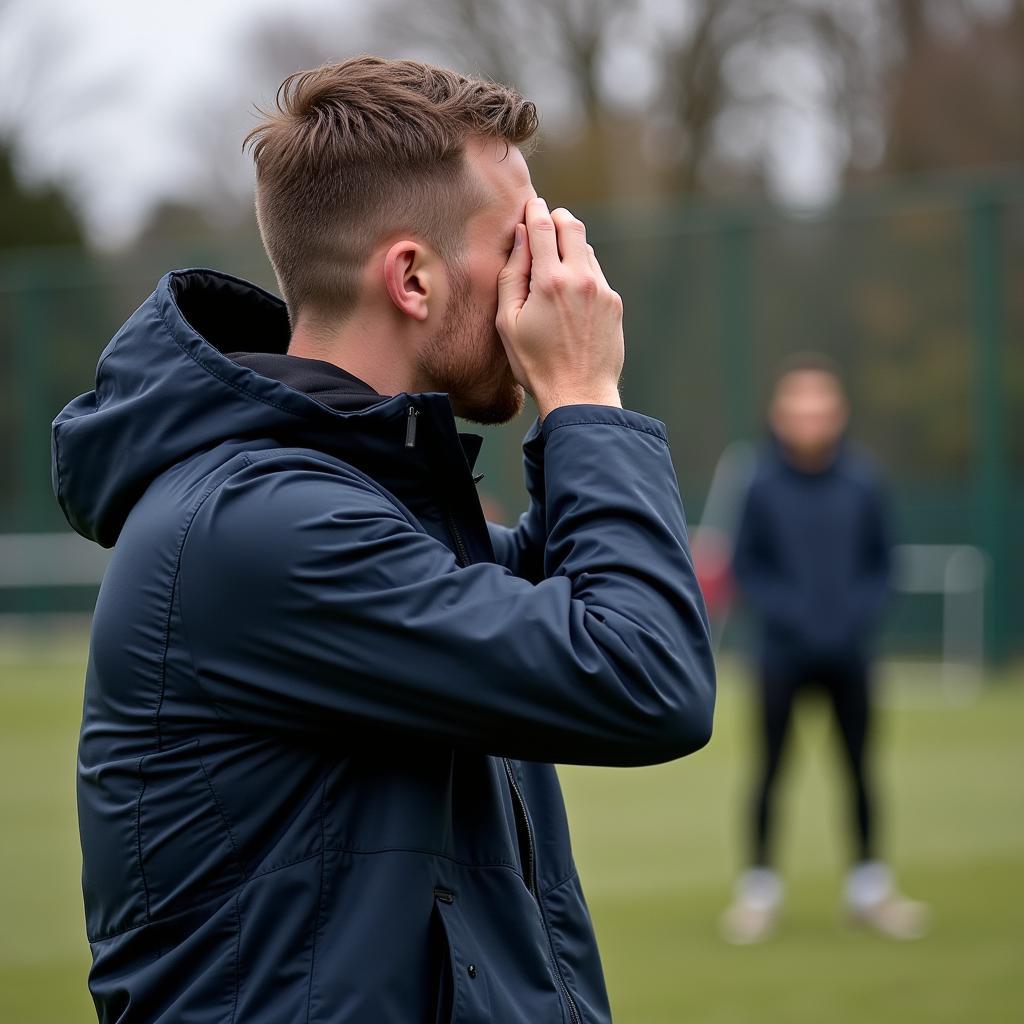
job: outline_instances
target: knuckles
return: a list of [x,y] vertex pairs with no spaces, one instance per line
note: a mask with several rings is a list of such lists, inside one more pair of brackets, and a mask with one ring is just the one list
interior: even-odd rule
[[509,311],[505,309],[499,309],[495,319],[495,326],[500,336],[504,338],[509,338],[513,336],[515,328],[515,322]]
[[567,270],[556,267],[545,272],[539,272],[535,269],[531,284],[546,296],[571,296],[593,301],[605,295],[612,299],[612,304],[623,301],[600,280],[596,274],[588,270]]
[[542,277],[540,283],[542,291],[549,295],[557,294],[561,294],[565,291],[568,279],[564,272],[555,270],[550,272]]
[[573,234],[579,239],[585,239],[586,229],[585,223],[576,218],[567,210],[563,208],[558,208],[550,215],[551,221],[561,234]]
[[610,307],[621,309],[621,298],[592,272],[586,271],[571,271],[555,268],[544,273],[534,272],[533,281],[534,287],[547,297],[561,297],[570,296],[591,303],[606,298]]

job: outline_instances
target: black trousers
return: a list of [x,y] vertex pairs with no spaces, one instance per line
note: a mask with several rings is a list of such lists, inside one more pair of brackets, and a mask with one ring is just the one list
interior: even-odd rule
[[777,658],[763,661],[760,667],[758,716],[759,764],[752,801],[751,827],[751,863],[756,866],[772,866],[775,822],[774,805],[780,770],[783,764],[794,704],[800,694],[813,690],[823,691],[832,708],[848,779],[854,856],[859,861],[875,857],[875,801],[869,779],[868,759],[872,720],[869,667],[865,658],[855,656],[850,660],[819,662]]

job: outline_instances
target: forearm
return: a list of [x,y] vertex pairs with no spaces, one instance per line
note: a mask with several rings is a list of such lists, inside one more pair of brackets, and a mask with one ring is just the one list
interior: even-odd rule
[[[675,758],[703,746],[710,733],[716,683],[706,619],[692,568],[674,471],[660,424],[636,414],[596,407],[573,407],[550,414],[544,429],[548,534],[544,545],[545,579],[534,585],[489,562],[460,567],[447,547],[416,528],[392,503],[358,477],[340,483],[282,463],[243,470],[232,482],[229,501],[213,496],[196,516],[182,557],[180,602],[192,638],[195,667],[213,702],[240,725],[315,734],[342,745],[395,736],[532,760],[605,764],[644,764]],[[235,629],[214,629],[217,608],[235,609]]]

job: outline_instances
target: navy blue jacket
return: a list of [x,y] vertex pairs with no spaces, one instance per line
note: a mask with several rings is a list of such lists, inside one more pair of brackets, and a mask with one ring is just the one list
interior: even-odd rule
[[89,981],[101,1021],[377,1024],[420,1022],[605,1022],[609,1012],[596,945],[571,852],[554,762],[639,766],[688,754],[709,741],[714,700],[714,673],[705,617],[688,550],[681,505],[662,423],[632,412],[597,406],[563,406],[532,427],[524,445],[530,508],[513,530],[486,524],[471,473],[479,438],[459,436],[446,394],[376,395],[357,379],[304,364],[308,393],[283,381],[289,330],[283,303],[251,285],[210,270],[169,273],[101,354],[95,390],[70,402],[53,425],[53,484],[72,527],[114,551],[95,608],[79,754],[78,793],[87,928],[94,959]]
[[803,472],[786,459],[779,443],[773,440],[765,449],[746,497],[734,548],[733,571],[738,584],[760,620],[762,629],[762,658],[769,665],[787,666],[795,659],[801,662],[833,663],[866,656],[872,634],[889,591],[890,555],[883,488],[871,462],[842,442],[834,459],[820,472]]

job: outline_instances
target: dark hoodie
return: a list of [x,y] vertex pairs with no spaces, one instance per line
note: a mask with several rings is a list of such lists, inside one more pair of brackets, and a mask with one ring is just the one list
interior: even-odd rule
[[284,355],[290,330],[283,303],[249,284],[208,270],[168,274],[106,348],[99,363],[95,390],[72,401],[53,424],[53,472],[58,499],[74,529],[114,550],[94,612],[78,767],[78,796],[87,927],[93,954],[90,987],[103,1023],[406,1024],[413,1021],[605,1023],[610,1016],[596,946],[573,860],[557,777],[550,761],[641,765],[678,757],[708,742],[714,699],[714,668],[663,424],[632,412],[599,406],[563,406],[532,427],[524,446],[530,507],[514,530],[485,524],[471,472],[479,439],[458,435],[446,394],[378,395],[344,372]]
[[820,472],[804,472],[787,459],[780,443],[773,438],[763,453],[747,496],[734,549],[733,568],[738,584],[760,620],[762,628],[762,656],[767,665],[783,671],[794,663],[834,664],[864,658],[889,590],[890,554],[883,488],[871,463],[842,442],[833,460]]

